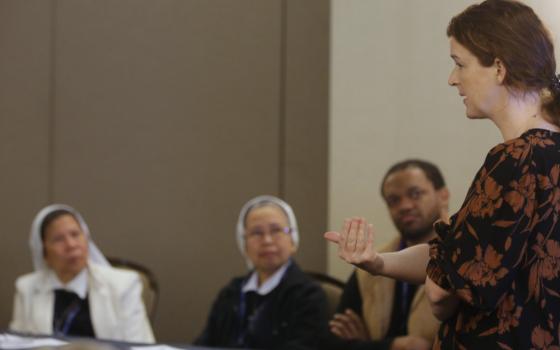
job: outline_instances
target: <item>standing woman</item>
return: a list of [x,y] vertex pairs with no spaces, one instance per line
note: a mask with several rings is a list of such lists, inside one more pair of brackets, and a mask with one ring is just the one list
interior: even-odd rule
[[372,273],[420,283],[425,281],[433,312],[443,321],[434,349],[559,349],[560,313],[560,78],[556,73],[553,45],[549,33],[531,8],[519,2],[506,0],[487,0],[478,5],[471,6],[451,20],[447,30],[454,67],[449,78],[449,85],[456,87],[465,104],[467,117],[473,119],[488,118],[497,126],[505,141],[491,149],[476,176],[461,208],[447,223],[436,224],[439,238],[427,244],[391,254],[377,254],[372,247],[372,228],[361,218],[348,219],[341,233],[327,232],[326,238],[338,244],[341,258]]
[[16,292],[14,300],[14,312],[10,330],[43,335],[48,334],[78,336],[133,342],[154,343],[154,338],[141,297],[142,285],[139,276],[133,272],[112,268],[91,238],[88,227],[80,214],[74,209],[66,205],[54,204],[44,208],[38,213],[33,222],[30,237],[30,246],[35,272],[19,277],[16,282]]

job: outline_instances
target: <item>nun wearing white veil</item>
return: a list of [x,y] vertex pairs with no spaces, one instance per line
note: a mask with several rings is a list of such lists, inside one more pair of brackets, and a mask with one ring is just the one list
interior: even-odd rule
[[19,332],[44,335],[51,334],[89,337],[130,342],[153,343],[154,338],[141,297],[142,285],[140,278],[135,272],[112,268],[101,252],[92,240],[88,227],[80,213],[70,206],[59,204],[53,204],[42,209],[36,216],[32,224],[29,241],[33,264],[35,271],[20,277],[16,281],[16,293],[14,299],[14,311],[10,329]]
[[250,200],[242,207],[236,227],[236,239],[238,247],[250,271],[246,276],[235,278],[221,290],[214,303],[204,330],[194,344],[215,347],[273,349],[314,349],[319,335],[327,326],[327,311],[326,297],[321,287],[312,281],[298,266],[292,257],[298,248],[299,234],[296,219],[292,209],[284,200],[271,196],[260,196]]

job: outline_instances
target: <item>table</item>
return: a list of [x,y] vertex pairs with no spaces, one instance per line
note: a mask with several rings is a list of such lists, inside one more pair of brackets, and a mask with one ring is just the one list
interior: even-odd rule
[[[201,347],[187,344],[160,343],[156,344],[132,343],[126,342],[75,337],[66,337],[47,335],[34,335],[21,333],[4,330],[0,330],[0,349],[5,350],[9,349],[18,350],[30,349],[41,350],[51,350],[55,349],[66,350],[171,350],[175,349],[190,350],[216,350],[220,348]],[[223,347],[222,350],[228,350]]]

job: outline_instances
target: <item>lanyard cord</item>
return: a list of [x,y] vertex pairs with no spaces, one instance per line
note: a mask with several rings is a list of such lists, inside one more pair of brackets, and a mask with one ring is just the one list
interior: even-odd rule
[[[400,288],[401,299],[400,301],[401,305],[400,310],[401,315],[402,325],[401,325],[403,333],[406,333],[408,315],[409,298],[410,288],[410,284],[406,282],[402,281],[398,281],[397,288]],[[405,249],[407,246],[404,238],[402,238],[399,245],[399,250]]]
[[240,331],[237,340],[238,345],[248,346],[246,337],[248,333],[251,334],[255,332],[255,328],[258,324],[259,320],[262,320],[262,315],[264,311],[269,303],[269,300],[264,299],[256,293],[254,295],[257,300],[253,300],[250,304],[252,304],[249,316],[247,313],[247,307],[246,296],[243,292],[240,300],[239,311],[240,327]]
[[61,317],[57,321],[55,325],[55,334],[67,335],[67,334],[72,323],[81,309],[81,300],[74,300],[65,310]]
[[240,326],[239,333],[237,339],[237,344],[240,345],[244,345],[245,341],[246,333],[246,328],[242,326],[244,326],[244,322],[246,311],[246,299],[245,294],[241,289],[240,293],[239,312],[238,314],[239,318],[239,328]]

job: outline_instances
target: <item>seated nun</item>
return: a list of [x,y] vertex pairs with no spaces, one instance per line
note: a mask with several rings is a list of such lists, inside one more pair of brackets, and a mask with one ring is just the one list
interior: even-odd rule
[[297,250],[299,239],[297,223],[292,208],[285,202],[273,196],[259,196],[246,203],[241,210],[237,224],[236,237],[238,246],[250,269],[246,276],[235,278],[221,290],[213,304],[205,329],[194,344],[215,347],[271,349],[315,349],[319,333],[326,329],[327,319],[327,306],[326,297],[321,287],[310,279],[298,266],[292,256]]
[[30,247],[35,272],[19,277],[16,281],[16,289],[13,318],[9,328],[14,331],[34,334],[89,337],[130,342],[153,343],[154,338],[141,297],[142,285],[140,278],[135,272],[112,268],[91,238],[89,230],[82,216],[70,206],[55,204],[42,209],[35,218],[32,225],[30,237]]

